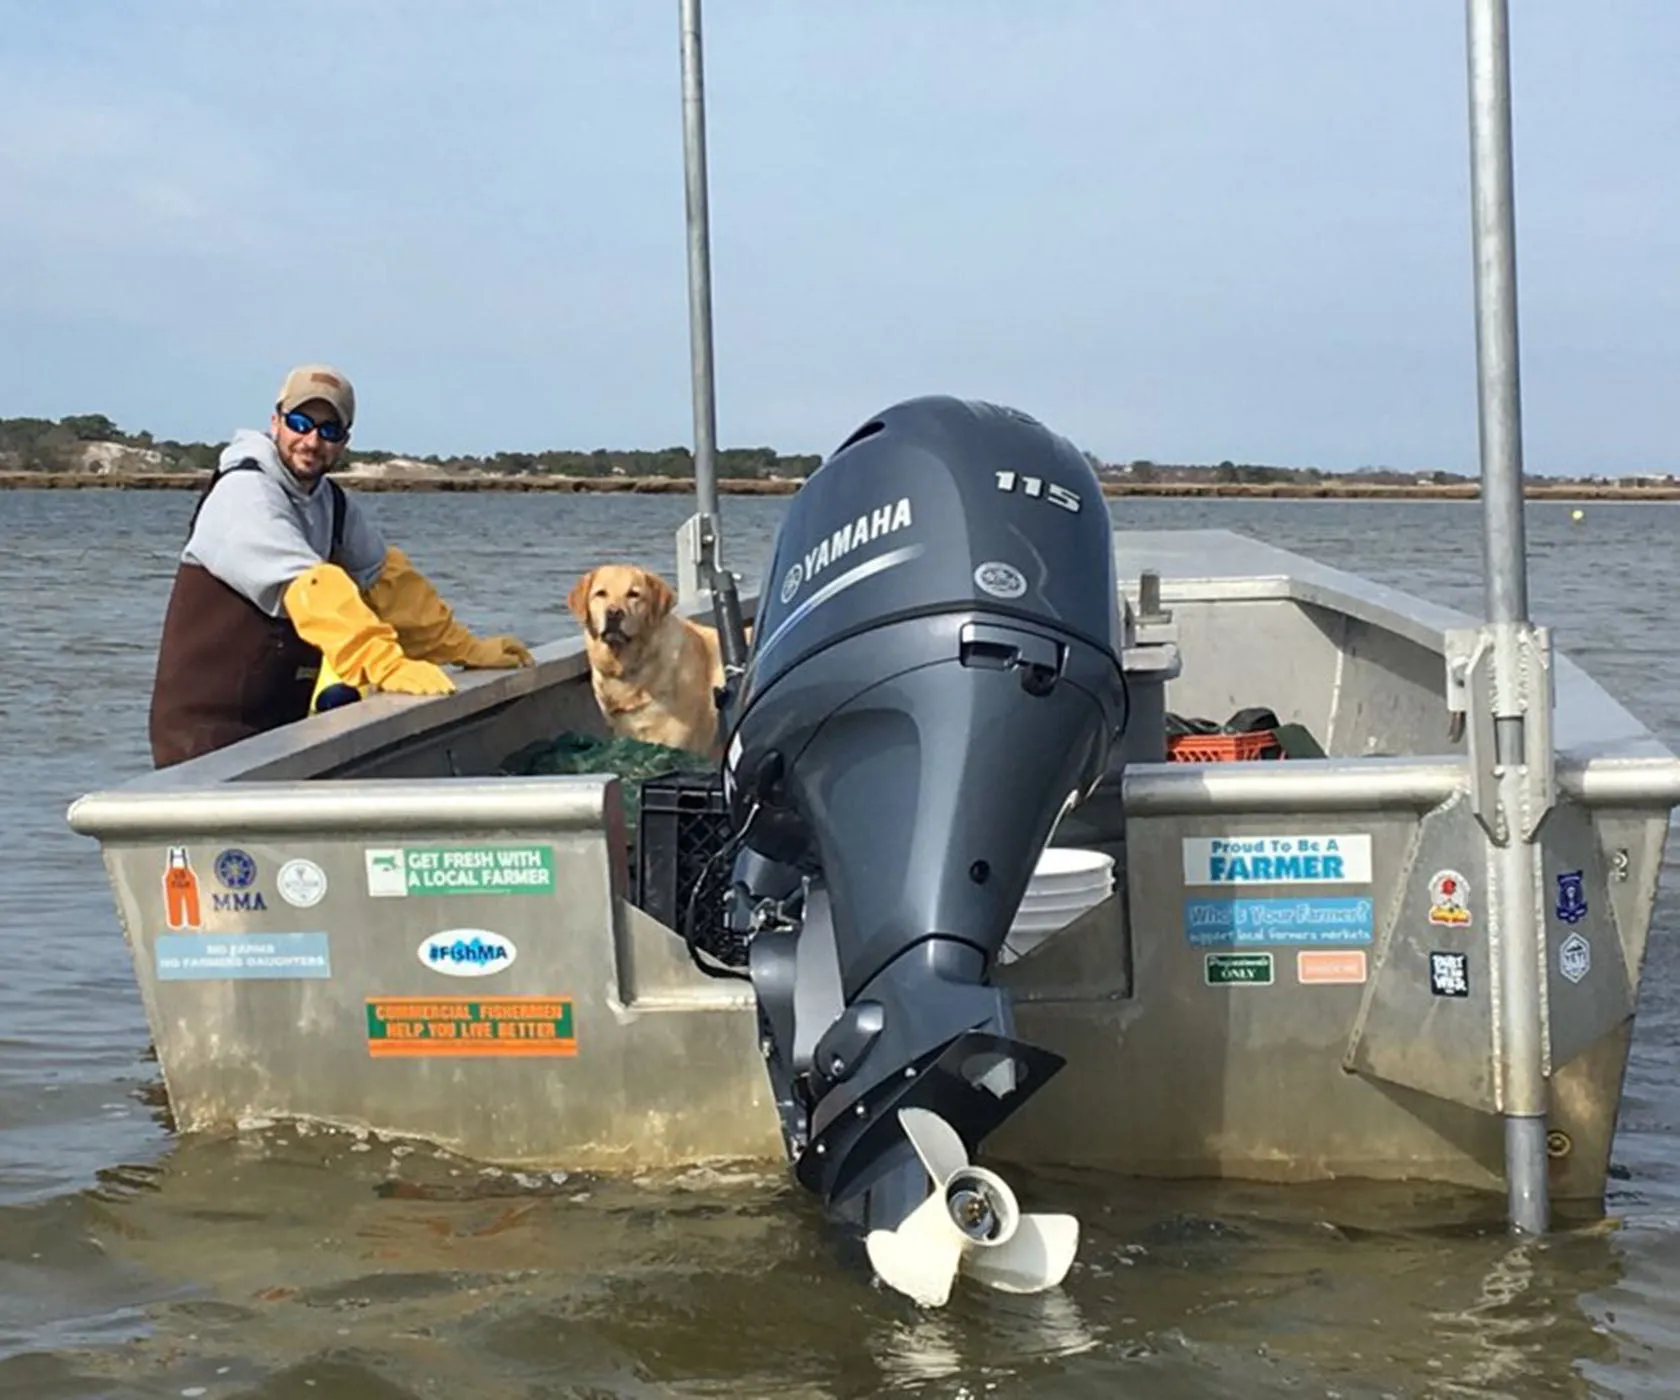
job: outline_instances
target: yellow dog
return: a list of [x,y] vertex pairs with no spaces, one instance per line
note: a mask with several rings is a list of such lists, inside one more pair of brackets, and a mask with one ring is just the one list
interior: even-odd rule
[[723,684],[723,668],[717,632],[673,612],[677,598],[668,584],[656,574],[632,564],[612,563],[596,568],[579,579],[568,596],[568,606],[584,628],[594,696],[612,734],[714,757],[720,754],[715,689]]

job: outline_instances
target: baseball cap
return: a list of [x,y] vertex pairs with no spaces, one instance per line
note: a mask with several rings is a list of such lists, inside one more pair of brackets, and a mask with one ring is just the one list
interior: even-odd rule
[[321,400],[331,404],[346,427],[352,426],[355,410],[354,391],[347,377],[331,366],[320,364],[308,364],[293,368],[285,377],[276,400],[278,411],[283,414],[310,400]]

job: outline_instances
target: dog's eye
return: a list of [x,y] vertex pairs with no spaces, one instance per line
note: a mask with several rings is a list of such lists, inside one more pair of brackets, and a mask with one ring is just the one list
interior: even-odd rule
[[605,599],[608,595],[606,589],[598,589],[593,593],[592,597],[596,599]]
[[637,589],[630,589],[627,595],[629,599],[635,600],[641,598],[641,592]]

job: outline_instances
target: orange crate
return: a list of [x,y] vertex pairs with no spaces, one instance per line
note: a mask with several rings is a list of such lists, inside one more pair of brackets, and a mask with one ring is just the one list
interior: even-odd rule
[[1264,730],[1237,734],[1192,734],[1168,736],[1167,748],[1169,762],[1223,762],[1257,760],[1271,756],[1279,750],[1273,730]]

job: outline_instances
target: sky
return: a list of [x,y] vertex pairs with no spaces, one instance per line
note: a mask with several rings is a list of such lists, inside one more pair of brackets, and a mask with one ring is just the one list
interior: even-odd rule
[[[921,393],[952,393],[1020,406],[1105,460],[1478,470],[1464,3],[1448,0],[704,0],[705,65],[719,444],[826,453],[879,408]],[[358,388],[357,446],[417,454],[692,444],[677,1],[647,0],[0,0],[0,417],[106,412],[127,429],[208,442],[263,422],[287,366],[320,359],[344,368]],[[1511,0],[1524,455],[1529,471],[1589,474],[1679,470],[1680,6],[1673,0]]]

